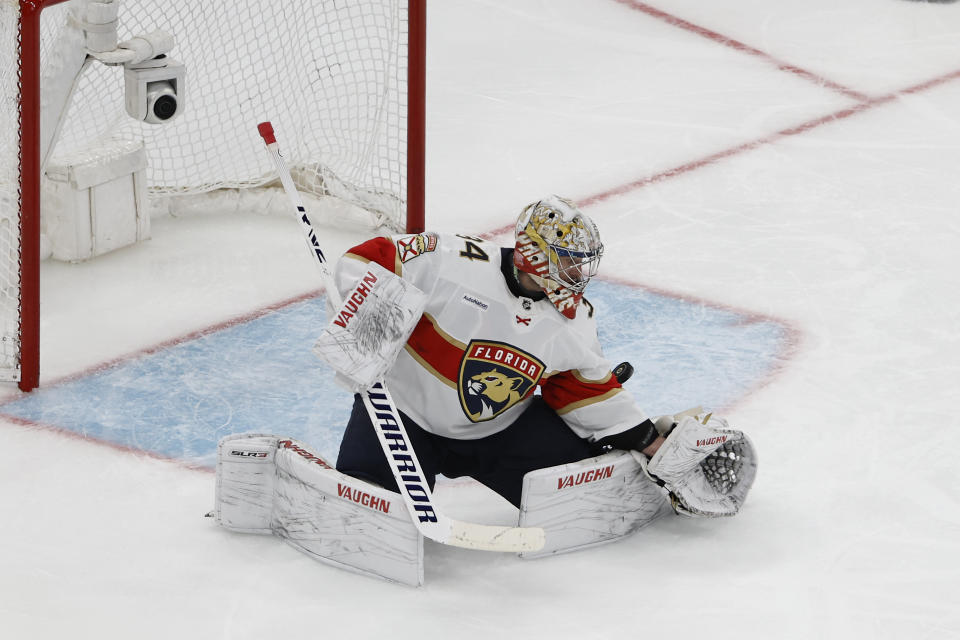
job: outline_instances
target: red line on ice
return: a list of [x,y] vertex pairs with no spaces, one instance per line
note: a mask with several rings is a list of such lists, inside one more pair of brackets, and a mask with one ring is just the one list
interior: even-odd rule
[[[269,313],[306,300],[318,297],[323,294],[323,289],[317,289],[296,296],[249,312],[224,321],[162,342],[133,352],[122,355],[60,378],[47,381],[43,381],[42,388],[46,389],[77,380],[143,356],[152,354],[189,341],[235,326],[243,324],[266,315]],[[0,401],[0,418],[15,419],[2,413],[2,407],[23,397],[19,394],[14,394]]]
[[870,98],[865,94],[832,81],[812,72],[783,61],[763,51],[735,39],[726,36],[702,26],[695,24],[652,6],[636,0],[613,0],[620,4],[665,22],[671,25],[688,31],[722,45],[767,61],[778,69],[803,78],[812,82],[819,86],[827,88],[859,101],[865,101]]
[[[951,72],[885,95],[872,98],[853,106],[824,115],[762,137],[662,171],[578,200],[578,204],[585,207],[640,189],[650,184],[666,180],[744,153],[768,144],[793,136],[808,132],[821,126],[839,121],[888,103],[892,102],[900,96],[916,94],[956,79],[960,78],[960,69]],[[494,235],[504,232],[499,229],[490,233]],[[512,229],[511,225],[501,229]]]

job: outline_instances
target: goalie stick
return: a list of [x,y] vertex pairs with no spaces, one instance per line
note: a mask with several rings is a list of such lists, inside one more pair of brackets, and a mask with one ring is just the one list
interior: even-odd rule
[[[463,522],[444,516],[435,505],[433,496],[408,437],[396,406],[381,378],[361,393],[364,404],[413,522],[424,536],[441,543],[472,549],[509,552],[534,551],[541,549],[546,542],[543,528],[506,527]],[[267,121],[258,124],[258,130],[265,143],[285,191],[295,208],[309,248],[319,267],[327,294],[335,307],[340,306],[341,298],[328,263],[302,200],[294,184],[285,160],[280,152],[271,123]]]

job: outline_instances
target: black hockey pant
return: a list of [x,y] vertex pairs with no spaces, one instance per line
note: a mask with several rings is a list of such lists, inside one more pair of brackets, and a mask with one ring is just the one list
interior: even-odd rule
[[[510,427],[498,433],[477,440],[461,440],[446,438],[429,433],[404,414],[400,414],[412,445],[420,462],[423,473],[432,491],[437,473],[450,478],[468,476],[488,487],[519,508],[522,490],[522,477],[529,471],[582,460],[600,453],[596,446],[576,435],[537,395],[530,405]],[[361,398],[358,394],[340,447],[336,468],[341,472],[399,492],[397,485]]]

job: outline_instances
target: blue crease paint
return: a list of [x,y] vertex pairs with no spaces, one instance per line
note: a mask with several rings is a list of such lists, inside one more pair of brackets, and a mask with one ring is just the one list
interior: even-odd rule
[[[243,432],[269,433],[302,440],[328,460],[334,461],[353,400],[349,394],[335,385],[332,372],[311,353],[311,346],[325,324],[324,297],[302,301],[255,318],[91,373],[87,376],[33,392],[0,407],[3,414],[196,465],[213,467],[217,442],[224,435]],[[676,412],[696,405],[713,408],[731,405],[767,378],[789,347],[789,330],[781,323],[602,280],[592,282],[588,298],[598,314],[600,342],[612,364],[628,359],[637,370],[626,386],[646,413],[653,415]]]

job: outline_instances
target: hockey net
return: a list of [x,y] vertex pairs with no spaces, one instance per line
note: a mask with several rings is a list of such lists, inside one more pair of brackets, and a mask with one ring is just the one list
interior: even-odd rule
[[0,86],[4,101],[0,111],[0,333],[0,378],[7,380],[19,380],[20,370],[19,356],[20,348],[20,224],[19,167],[19,85],[18,62],[20,46],[19,25],[19,8],[18,4],[4,1],[0,10]]
[[[423,212],[410,210],[410,183],[423,178],[408,150],[410,128],[421,131],[422,108],[409,110],[410,46],[423,35],[415,20],[411,31],[410,14],[421,0],[253,0],[238,2],[227,0],[96,0],[108,4],[119,1],[117,33],[120,41],[159,29],[173,35],[176,44],[169,55],[187,68],[181,111],[169,124],[153,125],[135,121],[125,113],[123,67],[93,63],[79,78],[64,117],[52,123],[40,117],[46,132],[60,125],[49,159],[83,157],[143,142],[147,158],[146,180],[151,212],[188,209],[206,194],[255,194],[274,185],[275,178],[255,124],[269,118],[284,141],[284,153],[301,192],[340,203],[334,210],[362,226],[420,230]],[[4,100],[0,113],[0,307],[0,379],[20,380],[22,363],[23,272],[22,216],[20,142],[24,121],[35,116],[19,108],[22,33],[19,26],[23,1],[0,0],[0,79]],[[39,0],[29,4],[46,6],[41,14],[40,66],[42,92],[46,99],[51,74],[66,47],[75,46],[77,7],[95,0]],[[422,207],[422,197],[415,197],[412,207]]]

